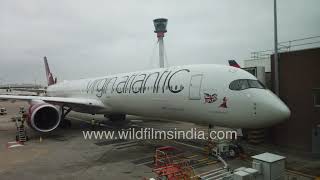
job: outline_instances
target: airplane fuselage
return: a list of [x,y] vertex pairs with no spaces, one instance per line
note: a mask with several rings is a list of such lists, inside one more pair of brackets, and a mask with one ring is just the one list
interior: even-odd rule
[[[95,114],[127,114],[195,122],[205,123],[222,126],[237,127],[246,127],[250,128],[270,126],[285,119],[290,115],[290,111],[283,102],[270,91],[259,86],[249,86],[251,81],[256,83],[257,79],[249,73],[241,69],[228,66],[207,64],[202,65],[196,65],[180,66],[128,73],[117,74],[103,77],[69,81],[64,81],[60,83],[49,86],[47,90],[47,95],[54,97],[92,98],[100,100],[106,107],[102,109],[94,109],[78,107],[73,108],[74,111]],[[238,80],[247,80],[249,88],[235,89],[230,88],[230,84]]]

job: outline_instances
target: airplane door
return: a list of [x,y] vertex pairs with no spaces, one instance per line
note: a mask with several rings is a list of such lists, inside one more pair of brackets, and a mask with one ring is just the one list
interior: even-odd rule
[[191,78],[189,88],[189,99],[192,100],[199,100],[201,99],[200,92],[202,81],[203,76],[202,74],[199,74],[191,76]]

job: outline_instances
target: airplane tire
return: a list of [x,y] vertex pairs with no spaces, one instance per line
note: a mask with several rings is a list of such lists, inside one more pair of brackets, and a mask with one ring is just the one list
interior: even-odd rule
[[229,153],[231,158],[234,158],[239,156],[240,152],[239,147],[237,146],[231,146],[230,149]]
[[237,155],[236,151],[234,149],[230,149],[229,154],[229,155],[231,158],[235,158]]

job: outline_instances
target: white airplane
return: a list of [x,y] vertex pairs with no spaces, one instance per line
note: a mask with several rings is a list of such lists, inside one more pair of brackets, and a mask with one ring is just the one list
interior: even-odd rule
[[127,73],[118,74],[110,76],[79,80],[65,81],[58,83],[54,80],[49,68],[46,58],[44,58],[48,83],[47,96],[22,96],[0,95],[0,99],[13,100],[24,100],[30,102],[28,125],[40,132],[50,132],[57,128],[59,124],[65,122],[64,117],[72,110],[78,112],[93,114],[103,114],[112,121],[120,121],[125,119],[126,114],[150,117],[154,117],[198,123],[205,123],[220,126],[239,128],[259,128],[271,126],[284,120],[290,116],[290,111],[286,105],[275,95],[262,84],[251,74],[239,68],[229,66],[208,64],[179,66]]

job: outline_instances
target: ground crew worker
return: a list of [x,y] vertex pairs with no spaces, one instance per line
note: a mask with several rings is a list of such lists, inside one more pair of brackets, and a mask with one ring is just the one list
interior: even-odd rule
[[94,130],[95,128],[96,123],[94,117],[91,121],[91,130]]

